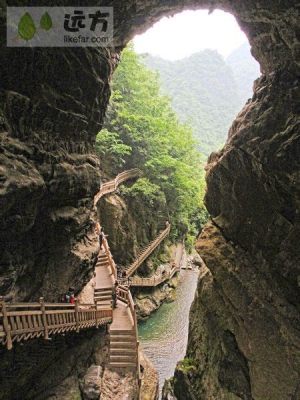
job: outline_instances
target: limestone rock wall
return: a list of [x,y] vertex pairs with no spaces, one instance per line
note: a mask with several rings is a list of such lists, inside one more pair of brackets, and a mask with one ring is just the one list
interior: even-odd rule
[[[45,296],[53,297],[53,292],[72,283],[74,277],[72,273],[61,279],[61,285],[56,281],[57,273],[66,267],[81,273],[82,281],[93,263],[86,265],[73,252],[73,247],[82,240],[88,229],[92,210],[92,198],[99,186],[99,162],[94,154],[93,147],[95,136],[101,128],[103,118],[110,93],[109,84],[111,75],[119,59],[120,50],[135,34],[144,30],[164,15],[171,15],[184,9],[208,8],[212,10],[217,7],[233,13],[248,35],[253,53],[260,63],[262,71],[269,75],[276,70],[289,68],[291,81],[299,64],[299,43],[297,39],[298,11],[295,6],[296,2],[291,0],[279,1],[198,0],[166,1],[162,4],[157,0],[123,2],[117,0],[104,2],[114,7],[114,36],[116,48],[7,48],[5,44],[5,6],[10,5],[10,1],[2,1],[0,11],[1,28],[0,79],[0,119],[2,152],[1,189],[1,201],[6,206],[1,208],[1,224],[2,228],[0,262],[1,292],[17,299],[33,298],[39,287]],[[30,288],[23,287],[26,276],[30,276]],[[17,172],[12,161],[18,157]],[[26,184],[22,178],[25,174],[30,177]],[[89,249],[89,259],[93,259],[93,249]],[[53,284],[48,284],[49,277]],[[17,1],[14,5],[23,4]]]
[[200,398],[230,398],[233,393],[236,398],[262,400],[269,399],[280,400],[297,399],[300,395],[299,377],[300,367],[300,351],[299,278],[300,268],[299,193],[300,185],[299,176],[300,144],[299,118],[299,81],[292,72],[278,72],[257,81],[254,98],[246,106],[232,126],[227,144],[221,152],[210,157],[207,168],[207,189],[206,203],[213,220],[204,230],[198,240],[197,248],[208,268],[208,273],[199,284],[197,297],[192,308],[190,326],[190,335],[187,356],[191,358],[195,369],[190,377],[190,385]]
[[64,336],[58,335],[53,337],[51,341],[45,341],[41,339],[30,341],[23,345],[15,345],[13,349],[9,352],[5,349],[0,349],[1,364],[0,373],[1,388],[0,393],[0,400],[26,400],[30,399],[45,400],[52,400],[57,399],[72,400],[81,398],[80,386],[79,382],[83,380],[86,371],[91,364],[104,366],[107,361],[108,349],[108,343],[104,328],[100,329],[93,329],[85,332],[68,334]]
[[[110,93],[109,80],[116,63],[116,53],[105,49],[8,48],[2,43],[0,58],[0,107],[1,111],[0,136],[1,147],[0,192],[0,292],[10,299],[29,300],[43,294],[48,301],[55,300],[71,285],[79,291],[90,275],[97,249],[94,243],[84,240],[91,227],[90,219],[94,219],[93,197],[100,187],[99,159],[95,155],[93,147],[95,136],[100,130],[103,117]],[[1,41],[5,38],[4,7],[1,11]],[[84,256],[78,251],[78,246],[84,249]]]
[[[161,229],[165,228],[165,223],[167,219],[167,212],[163,204],[157,202],[151,205],[145,205],[141,199],[115,193],[111,195],[103,197],[99,202],[97,206],[100,220],[105,232],[108,236],[109,244],[116,263],[121,266],[127,266],[136,259],[138,252],[151,242]],[[153,253],[156,255],[162,251],[162,245]],[[147,271],[151,272],[151,263],[148,263]],[[131,185],[128,181],[126,185]],[[143,270],[143,266],[140,270],[139,271]]]

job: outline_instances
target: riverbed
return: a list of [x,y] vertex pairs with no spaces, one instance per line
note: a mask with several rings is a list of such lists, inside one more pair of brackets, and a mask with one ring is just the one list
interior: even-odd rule
[[174,302],[162,305],[148,320],[139,324],[139,337],[142,348],[147,357],[151,360],[158,372],[159,377],[160,393],[165,380],[173,375],[176,364],[180,360],[185,356],[188,336],[189,312],[194,296],[197,285],[198,271],[186,270],[181,270],[179,277],[179,283],[176,292],[176,297]]

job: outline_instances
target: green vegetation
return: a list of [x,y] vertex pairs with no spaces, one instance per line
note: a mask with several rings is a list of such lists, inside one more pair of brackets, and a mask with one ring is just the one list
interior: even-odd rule
[[143,172],[143,176],[130,187],[123,187],[123,194],[130,198],[138,198],[145,207],[152,208],[154,215],[163,210],[162,220],[169,219],[173,227],[173,237],[185,235],[190,245],[202,223],[206,221],[207,215],[203,205],[204,181],[203,160],[197,148],[198,144],[194,138],[190,127],[179,122],[168,98],[160,94],[160,88],[157,75],[146,68],[130,46],[123,53],[123,58],[114,76],[112,87],[112,96],[104,128],[97,137],[96,146],[101,158],[104,170],[113,175],[122,170],[134,167],[140,168]]
[[187,58],[175,61],[170,61],[148,55],[143,56],[145,65],[159,73],[163,92],[171,97],[173,107],[182,122],[187,122],[192,126],[195,137],[199,139],[199,150],[207,156],[213,151],[220,149],[225,143],[229,127],[237,114],[242,108],[248,98],[252,96],[252,88],[253,82],[259,75],[258,65],[251,56],[249,45],[245,45],[231,53],[226,61],[216,51],[207,50],[196,53]]
[[186,357],[184,359],[179,362],[178,363],[176,368],[186,374],[192,372],[196,371],[196,368],[194,364],[194,360],[190,358]]

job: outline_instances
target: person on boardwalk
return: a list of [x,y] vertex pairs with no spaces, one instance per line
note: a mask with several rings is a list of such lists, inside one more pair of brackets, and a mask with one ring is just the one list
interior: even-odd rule
[[103,229],[100,225],[99,222],[96,222],[95,227],[95,232],[98,236],[99,238],[100,250],[102,249],[103,241],[105,236],[104,233]]
[[102,248],[102,246],[105,235],[104,234],[103,228],[101,226],[99,237],[100,251]]
[[70,304],[75,304],[75,296],[74,292],[73,292],[70,297],[70,302],[69,300]]
[[66,293],[64,297],[65,298],[65,302],[67,303],[74,304],[75,302],[74,288],[72,287],[70,287]]
[[118,281],[115,281],[115,283],[112,289],[112,296],[113,308],[114,310],[117,306],[117,293],[118,285]]

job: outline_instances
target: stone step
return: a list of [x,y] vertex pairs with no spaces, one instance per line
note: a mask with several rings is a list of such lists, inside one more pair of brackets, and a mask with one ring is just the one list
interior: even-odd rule
[[110,342],[110,349],[116,349],[114,350],[121,349],[136,349],[136,342],[122,341],[124,342],[119,341],[117,342]]
[[104,304],[111,304],[112,300],[110,296],[109,298],[105,299],[101,298],[96,298],[98,299],[94,298],[94,299],[97,304],[99,303]]
[[108,263],[109,261],[108,257],[98,257],[97,259],[97,263],[104,263],[104,262]]
[[108,261],[97,261],[96,267],[107,267],[109,265]]
[[94,290],[94,294],[97,295],[106,295],[110,294],[110,295],[112,294],[112,290],[110,289],[106,289],[100,290],[102,289],[96,289],[98,290]]
[[100,290],[94,291],[94,294],[97,295],[110,295],[112,294],[112,290],[108,290],[104,289],[106,290]]
[[136,343],[136,340],[134,336],[118,335],[119,336],[115,335],[116,336],[110,336],[110,344],[112,345],[117,342],[127,342]]
[[94,301],[97,303],[111,303],[112,299],[111,296],[107,298],[98,297],[94,297]]
[[105,309],[103,310],[111,309],[112,307],[111,303],[107,303],[109,304],[97,304],[97,309],[100,310]]
[[113,355],[125,355],[132,356],[136,357],[136,353],[135,349],[129,348],[117,348],[113,347],[115,348],[110,348],[110,354]]
[[105,296],[107,295],[103,296],[94,296],[94,301],[97,302],[111,302],[112,300],[112,296],[110,295]]
[[94,288],[94,291],[96,292],[100,291],[98,292],[108,291],[112,291],[112,287],[110,286],[111,287],[96,288]]
[[110,333],[111,336],[117,336],[121,335],[128,336],[133,336],[134,338],[135,334],[134,336],[134,332],[133,330],[123,329],[115,329],[111,328],[109,333]]
[[109,368],[114,369],[112,370],[119,369],[134,369],[134,371],[137,367],[137,364],[135,363],[114,362],[110,362],[109,364]]
[[94,297],[95,301],[104,300],[109,300],[113,297],[112,296],[111,294],[96,294],[98,295],[94,295]]
[[109,360],[110,363],[115,362],[131,363],[135,363],[136,361],[136,356],[120,355],[110,355]]

